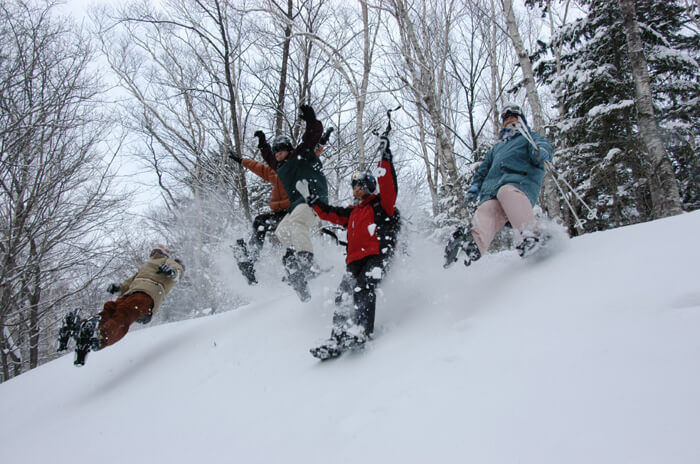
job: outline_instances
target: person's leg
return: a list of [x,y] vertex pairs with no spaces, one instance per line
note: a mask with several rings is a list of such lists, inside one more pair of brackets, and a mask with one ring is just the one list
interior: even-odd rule
[[482,256],[486,254],[490,244],[498,231],[505,225],[508,219],[498,199],[491,199],[481,204],[477,209],[471,221],[471,233],[480,251]]
[[376,287],[384,275],[383,262],[379,256],[371,256],[364,259],[362,264],[355,276],[356,278],[356,284],[354,290],[354,306],[355,314],[354,321],[356,325],[364,329],[364,334],[369,336],[373,333],[374,327],[376,308]]
[[285,248],[293,248],[298,252],[306,252],[313,253],[313,249],[311,241],[311,228],[318,223],[318,218],[314,211],[306,204],[300,204],[290,213],[285,216],[279,224],[275,232],[281,243]]
[[513,185],[504,185],[498,190],[497,197],[499,202],[508,220],[514,228],[520,232],[527,231],[535,232],[536,220],[531,203],[526,194]]
[[100,314],[99,332],[102,338],[101,348],[114,344],[126,335],[131,324],[137,320],[149,315],[153,306],[153,299],[145,293],[137,292],[120,298],[114,301],[114,311],[108,311],[103,310]]

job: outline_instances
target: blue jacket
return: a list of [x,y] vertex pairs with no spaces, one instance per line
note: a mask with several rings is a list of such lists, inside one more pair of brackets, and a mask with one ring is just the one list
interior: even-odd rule
[[[485,159],[478,168],[471,183],[479,187],[479,204],[496,197],[498,190],[504,185],[509,184],[515,186],[527,195],[532,205],[536,205],[545,173],[544,163],[539,158],[538,152],[523,135],[519,133],[508,140],[503,140],[492,147],[487,153]],[[547,138],[533,131],[529,131],[537,146],[553,155],[553,149]]]
[[323,165],[318,156],[309,148],[300,152],[292,153],[280,166],[277,170],[277,174],[283,184],[285,190],[289,196],[290,206],[287,211],[290,213],[300,204],[305,203],[305,199],[301,195],[296,188],[296,182],[303,179],[307,180],[310,193],[317,195],[322,202],[328,203],[328,192],[327,181],[322,169]]

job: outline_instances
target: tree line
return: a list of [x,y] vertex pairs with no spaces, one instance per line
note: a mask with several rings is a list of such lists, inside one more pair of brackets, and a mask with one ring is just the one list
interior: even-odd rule
[[[544,0],[383,0],[176,0],[123,2],[120,6],[94,8],[80,22],[53,0],[7,0],[0,8],[0,354],[2,382],[55,357],[55,328],[62,315],[74,307],[98,308],[104,301],[104,282],[123,278],[155,241],[179,250],[187,266],[187,278],[159,316],[162,322],[235,306],[243,299],[211,273],[234,234],[249,227],[252,215],[266,208],[269,187],[228,159],[228,152],[256,158],[254,131],[301,136],[297,107],[310,103],[326,126],[337,128],[322,157],[332,204],[351,201],[347,179],[354,170],[374,164],[374,132],[385,125],[386,110],[402,106],[394,115],[393,142],[406,214],[427,219],[415,222],[442,240],[450,226],[471,215],[462,202],[475,168],[499,135],[499,109],[509,101],[527,108],[529,124],[552,140],[557,150],[540,202],[541,211],[565,225],[572,236],[663,217],[700,208],[700,173],[698,154],[700,2],[689,0],[662,1]],[[124,165],[148,173],[150,192],[157,192],[150,208],[133,209],[134,190],[119,179]]]

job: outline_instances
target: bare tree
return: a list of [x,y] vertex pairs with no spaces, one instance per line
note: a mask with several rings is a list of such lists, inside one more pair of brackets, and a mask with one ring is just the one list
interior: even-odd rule
[[646,168],[649,180],[652,199],[652,213],[655,219],[678,214],[682,212],[679,192],[673,169],[662,140],[657,122],[654,116],[652,95],[647,63],[636,17],[635,0],[618,0],[623,17],[623,23],[627,40],[627,46],[630,57],[630,64],[635,84],[635,104],[637,111],[637,120],[642,139],[648,150]]
[[[91,71],[94,55],[90,42],[74,24],[56,17],[54,3],[28,0],[12,0],[0,6],[0,47],[2,51],[0,62],[0,194],[0,339],[3,353],[3,380],[23,369],[36,367],[41,360],[40,345],[43,331],[48,329],[57,316],[55,309],[61,301],[79,292],[89,284],[90,279],[104,270],[92,263],[112,248],[100,238],[120,208],[120,202],[109,195],[112,176],[99,151],[99,144],[107,139],[109,127],[98,106],[99,82]],[[79,268],[85,272],[78,278],[70,274]]]
[[[510,38],[516,50],[523,75],[523,79],[526,90],[527,99],[533,114],[533,123],[534,129],[540,132],[544,131],[545,122],[541,104],[541,100],[537,89],[533,71],[533,67],[527,50],[521,37],[514,13],[512,0],[502,0],[503,9],[506,19],[506,23]],[[547,211],[551,217],[556,218],[561,217],[561,207],[555,182],[551,175],[545,177],[544,186],[544,202]]]

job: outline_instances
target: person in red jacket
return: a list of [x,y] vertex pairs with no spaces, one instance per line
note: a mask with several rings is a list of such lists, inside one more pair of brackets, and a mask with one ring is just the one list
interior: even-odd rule
[[346,277],[353,279],[353,310],[349,317],[335,313],[330,341],[341,345],[365,343],[374,330],[376,295],[375,290],[384,275],[387,258],[391,256],[394,246],[393,221],[398,188],[388,138],[382,135],[380,147],[381,156],[376,177],[369,171],[354,172],[351,181],[356,204],[348,207],[337,207],[328,205],[312,195],[307,196],[307,202],[322,219],[342,226],[347,229],[347,238]]

